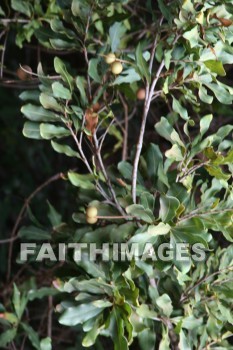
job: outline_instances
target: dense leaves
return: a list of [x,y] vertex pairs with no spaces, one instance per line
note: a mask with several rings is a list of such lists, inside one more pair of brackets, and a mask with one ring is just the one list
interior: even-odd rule
[[[232,36],[232,5],[230,1],[204,2],[191,1],[153,2],[70,0],[45,2],[13,0],[11,4],[13,13],[21,20],[12,24],[17,30],[16,43],[21,47],[32,40],[37,40],[40,46],[52,51],[54,59],[51,67],[42,59],[35,74],[37,89],[23,91],[20,96],[23,104],[21,111],[26,120],[22,132],[28,138],[49,141],[54,151],[77,161],[77,167],[60,176],[77,192],[77,206],[72,208],[74,215],[66,221],[49,202],[48,209],[49,224],[40,224],[34,215],[30,215],[31,224],[20,228],[18,236],[22,242],[50,242],[53,258],[44,268],[54,267],[50,284],[39,288],[32,278],[13,286],[12,305],[6,304],[0,317],[3,333],[0,337],[0,346],[5,347],[14,341],[19,345],[24,335],[35,350],[51,350],[54,342],[51,326],[51,308],[56,307],[56,327],[70,328],[72,334],[81,333],[82,341],[77,337],[66,349],[89,347],[96,349],[112,347],[116,350],[126,350],[130,348],[155,349],[232,349],[232,336],[233,210],[232,177],[233,148],[231,119],[224,114],[232,116],[233,90],[228,79],[229,65],[233,63]],[[28,309],[33,300],[48,297],[50,331],[39,335],[28,319]],[[58,267],[57,257],[63,254],[58,246],[60,242],[71,243],[76,250],[69,251]],[[99,250],[103,242],[109,248],[108,252],[100,249],[96,260],[88,256],[88,243],[94,243]],[[123,71],[117,74],[106,60],[108,53],[115,53],[114,60],[122,65]],[[35,248],[35,254],[30,254],[28,264],[35,267],[39,250]],[[86,210],[87,206],[96,208],[97,213],[91,218]],[[123,243],[127,253],[119,258],[119,243]],[[83,248],[81,259],[77,259],[80,243]],[[143,90],[143,98],[138,97],[139,89]],[[84,62],[81,67],[78,61],[80,56]],[[0,7],[0,16],[4,15],[4,9]],[[199,259],[192,259],[196,252]],[[68,195],[65,202],[69,205]]]

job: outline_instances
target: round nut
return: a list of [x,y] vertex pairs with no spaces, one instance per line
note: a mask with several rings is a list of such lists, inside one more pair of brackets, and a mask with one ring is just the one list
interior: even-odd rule
[[144,100],[146,96],[146,92],[144,88],[142,88],[138,90],[137,93],[137,99],[140,100]]
[[86,219],[87,223],[91,224],[95,224],[98,220],[98,218],[96,217],[88,217],[87,215]]
[[31,79],[31,75],[32,71],[31,67],[27,66],[28,65],[24,65],[20,67],[19,67],[16,72],[17,75],[20,80],[29,80]]
[[115,62],[111,65],[111,70],[113,74],[118,75],[122,72],[123,68],[123,65],[121,64],[122,63],[117,61]]
[[89,206],[88,208],[87,206],[86,213],[87,217],[90,218],[95,218],[97,216],[98,212],[97,208],[93,206]]
[[105,62],[110,65],[110,63],[111,65],[114,61],[115,63],[116,57],[114,53],[109,53],[105,58]]

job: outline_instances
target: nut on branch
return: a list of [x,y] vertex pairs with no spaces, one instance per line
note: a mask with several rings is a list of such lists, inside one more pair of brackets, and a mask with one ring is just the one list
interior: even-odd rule
[[114,53],[110,53],[106,56],[105,57],[105,62],[110,65],[111,64],[116,61],[116,57]]
[[93,206],[89,206],[88,208],[87,206],[86,213],[86,219],[87,223],[91,224],[95,224],[98,220],[97,216],[98,212],[97,208]]
[[146,90],[144,88],[140,88],[137,92],[137,99],[140,100],[144,100],[146,96]]
[[112,62],[111,68],[111,72],[116,75],[119,75],[123,70],[123,66],[121,62],[117,61],[116,60],[113,64]]

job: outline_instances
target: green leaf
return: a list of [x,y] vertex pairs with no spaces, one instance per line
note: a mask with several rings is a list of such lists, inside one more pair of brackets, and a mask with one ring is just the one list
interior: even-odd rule
[[93,58],[89,61],[88,72],[89,76],[96,82],[100,84],[102,83],[102,79],[99,74],[98,71],[98,65],[100,61],[99,58]]
[[122,36],[125,34],[126,30],[126,29],[123,23],[121,22],[115,22],[111,27],[110,26],[109,33],[111,49],[112,52],[116,52],[119,49]]
[[107,284],[100,279],[93,278],[80,281],[74,278],[66,283],[65,282],[64,291],[66,291],[69,293],[74,291],[74,290],[91,294],[97,294],[106,295],[106,294],[111,296],[113,295],[112,288],[109,284]]
[[37,240],[47,240],[51,238],[51,236],[48,232],[34,226],[29,226],[25,227],[25,226],[21,228],[19,232],[19,237],[24,238],[22,239]]
[[104,279],[106,276],[102,266],[94,262],[88,260],[88,259],[89,258],[84,256],[86,255],[82,254],[82,261],[77,261],[76,264],[84,269],[87,273],[93,277],[99,278],[100,277]]
[[40,350],[52,350],[52,343],[51,338],[47,337],[47,338],[42,339],[40,343]]
[[47,201],[49,208],[48,217],[50,221],[50,222],[53,226],[54,227],[55,227],[61,224],[62,222],[62,217],[49,202],[50,201]]
[[69,171],[68,173],[68,177],[71,183],[75,186],[85,189],[95,189],[95,186],[93,182],[95,178],[94,179],[94,175],[90,174],[85,174],[85,175],[74,173],[76,172]]
[[[73,15],[79,17],[82,21],[86,21],[87,17],[90,12],[90,6],[87,0],[72,0],[71,10]],[[69,1],[69,5],[70,7],[70,3]]]
[[48,287],[41,287],[43,288],[30,290],[28,292],[28,298],[31,302],[32,301],[36,299],[41,299],[48,296],[54,296],[60,293],[59,292],[57,289]]
[[200,84],[199,88],[198,93],[200,100],[204,102],[204,103],[211,104],[213,101],[213,96],[211,96],[207,94],[207,90],[204,86]]
[[163,137],[167,140],[171,142],[172,144],[177,143],[182,147],[186,148],[185,147],[184,144],[180,138],[179,135],[171,125],[167,119],[163,117],[159,120],[161,121],[155,124],[155,128],[159,135]]
[[154,350],[155,348],[156,334],[156,330],[155,332],[153,321],[151,321],[151,327],[144,330],[138,334],[138,339],[141,349],[146,350]]
[[23,91],[19,96],[19,98],[23,101],[28,101],[30,100],[32,102],[39,103],[39,101],[40,91],[36,90],[26,90],[28,91]]
[[41,350],[39,337],[38,335],[32,327],[22,322],[21,325],[26,333],[34,348],[38,350]]
[[184,157],[181,150],[177,144],[174,144],[171,149],[170,149],[165,152],[165,156],[169,159],[171,159],[178,162],[183,161]]
[[169,70],[172,56],[172,53],[173,49],[169,49],[171,50],[166,50],[164,56],[164,63],[167,70]]
[[211,238],[211,235],[209,235],[201,219],[196,217],[194,217],[189,219],[180,221],[177,225],[171,228],[171,232],[174,237],[176,243],[177,242],[183,243],[183,242],[192,244],[197,243],[202,243],[207,249],[208,247],[208,243]]
[[[119,171],[124,178],[128,180],[132,180],[133,166],[129,163],[125,161],[121,161],[118,165],[117,167]],[[140,184],[143,185],[143,179],[140,173],[138,175],[138,179],[137,179]]]
[[126,83],[132,84],[133,82],[140,81],[141,79],[140,75],[135,71],[135,68],[128,68],[130,69],[123,70],[123,71],[114,81],[112,85],[118,85]]
[[63,112],[63,109],[61,105],[57,102],[55,98],[44,93],[41,93],[40,98],[40,102],[45,109],[49,109],[53,110],[57,112]]
[[5,348],[9,343],[13,341],[17,334],[17,329],[15,328],[11,328],[13,329],[9,329],[1,334],[0,337],[0,346],[3,348]]
[[64,154],[67,156],[71,157],[75,157],[80,158],[79,153],[73,150],[70,146],[62,144],[58,144],[58,143],[52,140],[51,139],[51,143],[52,147],[55,151],[59,153]]
[[3,9],[2,10],[2,6],[0,6],[0,16],[5,16],[5,13]]
[[195,13],[195,9],[191,0],[184,0],[182,4],[182,9],[183,9],[188,12]]
[[89,347],[95,344],[97,338],[100,332],[102,327],[99,326],[100,321],[97,319],[94,325],[90,331],[86,334],[82,342],[82,345],[85,347]]
[[171,314],[173,310],[173,308],[170,297],[166,294],[163,294],[163,295],[157,298],[156,301],[157,306],[160,308],[165,316],[170,317]]
[[60,58],[56,57],[55,56],[54,62],[54,66],[56,73],[60,74],[63,80],[63,81],[67,83],[69,87],[69,89],[72,93],[73,87],[73,78],[68,72],[66,67],[64,63]]
[[224,87],[219,85],[215,83],[205,83],[206,86],[213,92],[215,96],[218,100],[219,101],[224,104],[232,104],[233,97]]
[[37,106],[29,103],[29,104],[24,105],[21,109],[21,112],[30,120],[36,122],[44,122],[59,121],[59,118],[52,112],[47,110],[42,107]]
[[82,304],[78,306],[70,307],[68,308],[60,318],[59,321],[60,324],[68,326],[73,326],[84,323],[84,322],[95,317],[103,311],[106,307],[97,307],[92,303],[88,303],[90,304]]
[[165,224],[161,222],[157,225],[150,225],[148,228],[148,233],[151,235],[165,235],[169,233],[171,229],[170,225],[169,224]]
[[77,45],[77,42],[73,40],[68,39],[64,40],[59,38],[52,38],[54,39],[49,39],[49,41],[52,47],[53,48],[57,50],[77,50],[77,46],[81,46],[79,44]]
[[232,175],[224,173],[222,169],[218,166],[212,165],[206,165],[205,168],[209,174],[217,179],[222,180],[220,179],[228,181],[231,176]]
[[208,69],[210,69],[210,71],[219,75],[220,76],[225,76],[226,74],[226,73],[224,69],[223,65],[221,61],[213,60],[208,60],[203,62]]
[[11,0],[11,6],[14,10],[27,16],[27,17],[31,17],[32,13],[32,8],[31,4],[26,1],[20,0]]
[[172,349],[170,347],[170,341],[168,333],[168,331],[164,329],[163,328],[162,339],[159,345],[159,349],[157,350],[168,350]]
[[191,48],[193,48],[197,46],[198,46],[199,38],[198,26],[195,26],[195,27],[191,29],[191,30],[184,33],[183,36],[189,43]]
[[136,313],[141,317],[144,318],[153,319],[151,320],[156,320],[160,319],[158,317],[158,313],[156,311],[152,310],[150,310],[148,305],[146,304],[142,304],[136,309]]
[[179,336],[180,334],[180,338],[179,345],[178,345],[180,350],[192,350],[192,348],[190,346],[188,339],[183,330],[181,330]]
[[50,23],[51,28],[54,32],[64,34],[67,38],[75,40],[76,38],[76,37],[75,33],[71,30],[65,27],[62,21],[56,18],[53,18]]
[[218,302],[218,307],[222,315],[227,322],[229,322],[232,326],[233,324],[233,317],[232,312],[227,305],[224,305],[224,303],[219,301]]
[[157,187],[158,186],[158,182],[160,181],[168,187],[169,187],[167,176],[164,170],[163,163],[163,157],[159,147],[156,145],[151,143],[148,148],[145,154],[146,163],[147,167],[147,172],[151,182],[153,186]]
[[146,78],[147,81],[150,82],[151,78],[149,71],[149,69],[148,64],[143,56],[142,47],[140,41],[136,49],[136,61],[137,67],[139,71],[141,76]]
[[70,136],[70,132],[69,130],[65,128],[60,126],[56,126],[53,124],[46,123],[42,123],[41,125],[40,123],[40,131],[41,137],[48,140],[54,138],[61,138],[65,137]]
[[89,103],[88,102],[85,89],[86,83],[86,81],[84,77],[82,77],[78,76],[76,79],[76,85],[80,93],[81,101],[82,105],[85,106]]
[[115,326],[111,336],[113,336],[112,337],[114,344],[114,350],[128,350],[128,346],[127,341],[124,335],[124,321],[122,318],[121,312],[117,306],[116,305],[113,309],[113,314]]
[[142,192],[140,195],[140,202],[145,209],[150,209],[153,213],[154,209],[155,199],[154,195],[148,192]]
[[147,169],[149,177],[154,180],[158,174],[157,172],[158,170],[159,163],[162,163],[163,159],[162,154],[158,146],[154,144],[150,143],[145,156],[147,161]]
[[24,123],[23,131],[22,131],[24,136],[28,138],[35,139],[42,139],[42,138],[40,134],[40,125],[39,123],[29,122],[29,121]]
[[67,100],[69,100],[71,99],[71,95],[70,91],[66,88],[59,82],[54,82],[52,85],[53,94],[55,98],[59,98]]
[[202,118],[201,117],[200,124],[200,133],[202,137],[203,137],[203,136],[208,130],[212,121],[213,117],[213,116],[214,115],[211,114],[207,115]]
[[161,195],[160,198],[160,208],[159,215],[162,221],[166,223],[172,221],[172,219],[176,216],[176,212],[180,205],[180,203],[178,199],[174,197],[166,195]]
[[182,119],[187,120],[189,119],[187,110],[183,107],[182,106],[178,100],[173,96],[172,95],[173,102],[172,107],[174,111],[178,113],[181,117]]
[[131,215],[136,217],[147,223],[153,223],[154,219],[155,219],[153,214],[151,210],[147,209],[145,211],[145,209],[142,205],[134,204],[132,205],[131,205],[126,208],[126,212]]
[[169,8],[165,2],[163,1],[165,0],[158,0],[158,5],[160,10],[163,15],[167,20],[169,23],[170,24],[172,23],[173,17],[170,10],[169,9]]
[[24,312],[27,302],[28,301],[26,296],[23,293],[22,297],[21,294],[16,285],[15,283],[14,286],[14,290],[13,297],[12,301],[14,306],[15,312],[19,320],[20,320]]

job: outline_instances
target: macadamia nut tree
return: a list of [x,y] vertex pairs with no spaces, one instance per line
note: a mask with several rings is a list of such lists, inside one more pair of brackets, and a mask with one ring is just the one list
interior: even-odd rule
[[[73,254],[68,254],[66,261],[53,270],[53,287],[19,282],[14,288],[12,305],[5,305],[0,320],[4,331],[0,338],[1,348],[26,341],[25,349],[79,349],[83,348],[124,350],[133,349],[152,350],[233,349],[233,245],[233,190],[232,186],[233,158],[233,114],[232,109],[233,89],[229,82],[233,61],[233,1],[162,0],[154,1],[62,0],[42,2],[35,0],[11,0],[12,19],[6,21],[7,6],[0,8],[2,31],[17,30],[16,44],[22,47],[28,42],[38,42],[38,48],[49,51],[53,58],[52,66],[39,54],[37,72],[21,68],[37,86],[21,93],[24,136],[39,141],[46,140],[56,152],[75,159],[75,168],[63,173],[62,178],[73,186],[78,201],[71,220],[67,220],[50,205],[49,209],[50,227],[41,227],[33,216],[31,227],[22,227],[18,234],[22,242],[43,239],[55,246],[60,242],[79,243],[94,243],[99,247],[104,243],[127,243],[130,250],[134,242],[139,245],[138,257],[127,261],[115,261],[110,248],[110,261],[90,261],[88,251],[84,249],[81,261],[74,261]],[[55,311],[49,334],[39,333],[34,323],[30,325],[31,306],[33,299],[48,297]],[[180,242],[188,246],[185,261],[174,256],[168,261],[154,254],[162,243],[170,244],[173,250]],[[192,260],[192,244],[202,244],[206,257],[204,261]],[[69,335],[70,343],[62,338],[57,342],[57,328]],[[31,256],[28,265],[35,264],[35,259]],[[57,266],[60,262],[52,262],[52,266]]]

